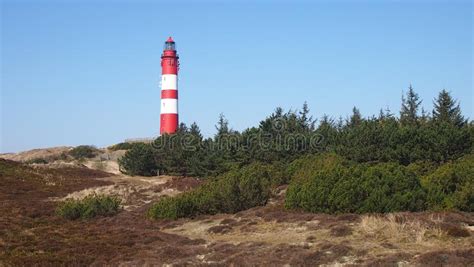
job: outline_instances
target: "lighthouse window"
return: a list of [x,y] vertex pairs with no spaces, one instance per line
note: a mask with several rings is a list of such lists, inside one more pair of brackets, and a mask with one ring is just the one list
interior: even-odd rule
[[165,42],[164,49],[165,50],[175,50],[175,43],[173,42]]

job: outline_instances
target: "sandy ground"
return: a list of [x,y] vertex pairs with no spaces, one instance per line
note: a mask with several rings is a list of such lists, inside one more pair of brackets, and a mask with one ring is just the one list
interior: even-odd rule
[[173,196],[178,194],[181,192],[174,188],[164,188],[162,187],[168,183],[173,181],[173,176],[144,177],[138,176],[114,175],[101,180],[113,183],[108,185],[89,188],[79,191],[73,192],[64,197],[51,200],[63,200],[71,198],[76,199],[81,199],[91,194],[100,194],[116,196],[122,200],[122,204],[125,210],[133,210],[158,199],[163,196]]
[[39,167],[59,168],[64,167],[78,167],[85,166],[89,168],[116,174],[121,174],[117,160],[125,154],[127,150],[122,150],[112,151],[105,148],[98,149],[98,153],[94,158],[86,159],[76,160],[69,156],[64,159],[65,155],[74,147],[65,146],[61,147],[55,147],[40,149],[36,149],[15,153],[4,153],[0,154],[0,158],[21,162],[28,162],[37,159],[42,159],[47,161],[47,164],[32,164]]
[[17,153],[4,153],[0,154],[0,158],[17,161],[20,161],[25,162],[29,160],[40,158],[47,159],[59,157],[62,153],[66,153],[74,147],[65,146],[61,146],[63,147],[55,147],[39,149],[35,149],[21,152]]

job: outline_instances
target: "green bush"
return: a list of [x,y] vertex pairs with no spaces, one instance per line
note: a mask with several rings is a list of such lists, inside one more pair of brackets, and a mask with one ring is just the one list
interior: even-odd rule
[[382,163],[373,165],[353,163],[333,154],[306,157],[303,162],[296,163],[302,167],[294,172],[294,176],[291,181],[286,194],[285,206],[290,209],[300,209],[311,212],[338,213],[388,212],[401,211],[416,211],[425,209],[425,194],[415,173],[395,163]]
[[424,161],[418,161],[410,164],[406,167],[411,171],[412,171],[419,177],[423,177],[428,175],[434,172],[439,166],[440,165],[436,163],[431,161],[426,160]]
[[42,158],[35,158],[31,159],[25,162],[28,164],[46,164],[49,162],[46,159]]
[[155,157],[154,151],[151,145],[146,144],[142,143],[136,143],[131,149],[127,151],[123,157],[118,160],[121,172],[130,175],[154,176],[157,175],[158,166],[156,162]]
[[232,170],[210,181],[193,191],[185,193],[175,197],[163,199],[152,206],[148,212],[149,217],[154,218],[163,218],[174,219],[184,217],[192,217],[201,214],[232,213],[251,208],[256,206],[265,205],[269,198],[271,193],[271,185],[276,183],[272,182],[272,177],[278,177],[278,181],[282,175],[280,170],[274,166],[257,163],[254,163],[239,169]]
[[134,143],[126,142],[122,142],[108,147],[108,149],[113,151],[122,150],[128,150],[132,148],[137,145],[144,144],[143,142],[132,142]]
[[92,158],[96,156],[98,154],[99,150],[96,148],[92,146],[86,145],[80,145],[82,146],[78,146],[69,151],[69,156],[70,154],[73,158],[78,159]]
[[334,153],[328,153],[324,154],[307,155],[302,157],[290,163],[287,168],[287,175],[292,179],[305,179],[309,177],[316,172],[323,169],[332,169],[337,166],[349,166],[351,163],[340,156]]
[[463,211],[472,212],[474,211],[474,155],[472,154],[455,161],[445,164],[440,167],[434,172],[423,178],[422,182],[428,193],[428,204],[431,209],[439,210],[442,209],[455,209]]
[[60,203],[56,209],[56,213],[60,216],[67,219],[73,220],[81,218],[84,219],[92,218],[98,216],[111,216],[115,214],[119,211],[120,207],[120,199],[116,197],[109,196],[103,195],[92,194],[80,200],[70,199]]

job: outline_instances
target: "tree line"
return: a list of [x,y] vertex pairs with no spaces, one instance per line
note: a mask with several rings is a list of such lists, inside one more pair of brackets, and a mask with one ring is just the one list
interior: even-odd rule
[[429,113],[420,108],[421,100],[411,85],[403,97],[399,116],[395,116],[390,110],[380,110],[380,114],[364,118],[355,106],[350,117],[336,120],[325,115],[320,119],[319,123],[310,116],[308,106],[305,102],[300,111],[291,111],[284,112],[282,108],[276,108],[272,114],[260,122],[259,126],[248,128],[241,132],[231,129],[226,118],[221,114],[217,123],[215,137],[204,139],[196,122],[189,127],[181,122],[177,134],[160,136],[151,144],[121,144],[117,146],[130,148],[120,162],[121,170],[131,175],[154,175],[158,174],[185,175],[203,177],[215,175],[256,162],[267,163],[279,162],[283,164],[288,163],[306,154],[325,152],[332,152],[359,163],[374,162],[396,162],[405,166],[418,161],[429,161],[439,165],[471,152],[474,140],[474,124],[463,116],[459,104],[448,91],[442,90],[434,101],[433,110]]

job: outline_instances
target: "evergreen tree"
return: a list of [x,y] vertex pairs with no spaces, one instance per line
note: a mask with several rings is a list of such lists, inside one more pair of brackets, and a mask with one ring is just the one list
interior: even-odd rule
[[379,111],[378,120],[383,121],[386,117],[384,110],[381,108]]
[[314,123],[312,116],[310,116],[308,117],[310,111],[306,101],[305,101],[303,105],[302,109],[299,113],[299,119],[303,128],[308,130],[313,130],[315,121]]
[[177,133],[185,133],[189,130],[188,129],[185,123],[181,122],[178,127]]
[[222,112],[219,116],[219,119],[217,125],[215,126],[217,131],[216,138],[223,136],[221,135],[229,134],[230,130],[229,131],[228,121],[225,117],[223,113]]
[[197,122],[193,122],[190,127],[189,132],[191,134],[194,136],[198,137],[200,139],[204,138],[203,137],[201,133],[200,129],[196,123]]
[[152,176],[156,175],[159,168],[154,152],[152,145],[142,143],[138,143],[125,153],[125,155],[118,160],[119,166],[121,172],[132,176],[137,175],[148,176]]
[[465,120],[461,113],[459,103],[451,97],[450,93],[444,89],[439,93],[439,94],[437,99],[434,100],[434,104],[433,117],[434,120],[440,122],[447,122],[453,124],[457,126],[461,126],[465,124]]
[[342,116],[339,116],[339,117],[336,123],[335,122],[335,127],[338,131],[339,130],[343,129],[344,126],[346,121],[344,120]]
[[329,150],[333,149],[336,144],[336,140],[338,131],[337,126],[334,120],[335,119],[330,118],[328,115],[324,114],[320,121],[320,123],[316,131],[317,134],[321,135],[321,144],[323,149]]
[[414,90],[411,84],[410,83],[409,89],[406,95],[406,97],[402,95],[402,105],[400,113],[400,120],[403,125],[413,125],[417,124],[418,120],[418,112],[422,101],[420,100],[418,95]]
[[387,106],[385,110],[385,117],[388,118],[394,118],[394,114],[393,114],[388,106]]
[[352,112],[352,114],[349,120],[348,125],[350,127],[354,127],[360,125],[360,124],[362,120],[362,116],[359,110],[355,107],[353,107]]
[[420,121],[424,124],[428,123],[430,120],[429,113],[425,111],[425,110],[422,106]]
[[322,116],[321,121],[319,127],[320,128],[333,127],[334,125],[334,120],[327,115],[328,114],[323,114],[323,118]]
[[282,117],[283,115],[283,108],[281,107],[277,107],[274,112],[274,114],[271,114],[275,117]]

